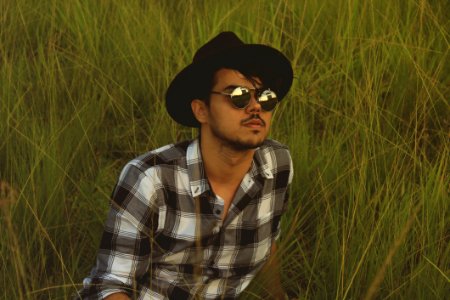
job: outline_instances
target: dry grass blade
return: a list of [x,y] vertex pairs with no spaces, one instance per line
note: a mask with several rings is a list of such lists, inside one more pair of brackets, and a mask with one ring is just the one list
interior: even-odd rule
[[386,271],[390,265],[395,254],[400,247],[403,243],[407,236],[408,232],[409,232],[416,217],[422,205],[418,204],[414,209],[411,215],[404,226],[400,234],[391,247],[383,263],[378,270],[363,299],[366,300],[370,300],[374,299],[381,284],[385,276]]

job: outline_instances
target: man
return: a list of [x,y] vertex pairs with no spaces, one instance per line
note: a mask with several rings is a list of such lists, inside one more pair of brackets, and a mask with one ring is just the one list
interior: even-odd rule
[[293,172],[290,155],[286,147],[267,138],[274,108],[287,93],[292,83],[293,73],[290,63],[282,53],[265,45],[243,43],[233,32],[223,32],[201,47],[196,53],[192,63],[181,71],[170,84],[166,96],[166,107],[170,116],[181,125],[199,128],[199,138],[163,147],[145,154],[129,162],[122,171],[112,197],[111,207],[101,241],[96,266],[89,277],[84,280],[84,288],[80,293],[81,297],[92,299],[104,298],[113,299],[234,299],[246,288],[254,276],[268,260],[279,234],[280,218],[286,207],[288,186],[292,180]]

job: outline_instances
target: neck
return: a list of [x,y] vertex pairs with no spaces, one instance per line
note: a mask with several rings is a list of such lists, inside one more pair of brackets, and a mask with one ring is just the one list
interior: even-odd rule
[[251,166],[253,158],[256,149],[238,150],[234,149],[225,143],[221,142],[213,141],[209,139],[201,139],[200,144],[203,162],[205,167],[205,171],[207,176],[210,181],[227,183],[240,182]]

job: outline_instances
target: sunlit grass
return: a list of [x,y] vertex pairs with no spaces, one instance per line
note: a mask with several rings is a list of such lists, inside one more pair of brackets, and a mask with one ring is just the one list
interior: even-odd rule
[[[0,299],[66,299],[75,292],[93,265],[110,194],[122,165],[136,155],[165,144],[195,136],[197,132],[175,125],[164,110],[164,93],[173,76],[190,61],[196,49],[220,31],[233,30],[246,42],[265,43],[281,49],[293,62],[295,77],[291,92],[276,111],[271,136],[290,146],[296,171],[290,194],[290,206],[283,223],[283,233],[279,250],[283,283],[291,297],[306,299],[444,299],[449,290],[450,264],[448,193],[449,183],[449,24],[449,1],[204,1],[17,1],[0,1]],[[264,298],[269,288],[261,275],[241,298]]]

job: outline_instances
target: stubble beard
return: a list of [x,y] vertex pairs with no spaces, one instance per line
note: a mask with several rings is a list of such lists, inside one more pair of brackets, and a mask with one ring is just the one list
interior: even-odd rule
[[[266,139],[267,135],[260,139],[261,140],[253,141],[249,139],[250,140],[245,140],[241,139],[238,137],[232,138],[234,137],[229,137],[226,135],[219,129],[215,127],[212,127],[211,130],[213,135],[220,140],[228,147],[233,150],[238,151],[245,151],[255,149],[259,147],[263,144]],[[253,134],[257,134],[256,130]]]

